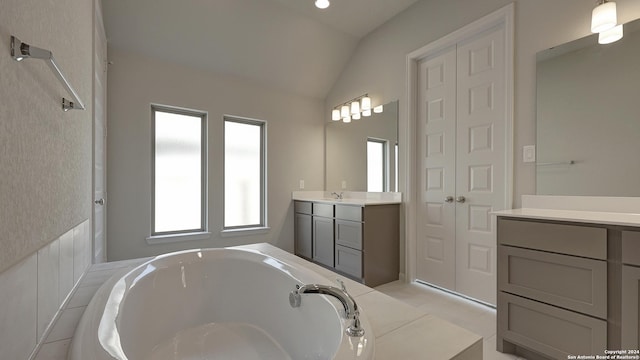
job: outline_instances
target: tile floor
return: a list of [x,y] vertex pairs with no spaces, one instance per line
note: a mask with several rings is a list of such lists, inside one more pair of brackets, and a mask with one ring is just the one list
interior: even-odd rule
[[374,288],[376,290],[413,306],[426,313],[435,315],[468,330],[480,335],[484,338],[483,349],[483,360],[525,360],[513,355],[504,354],[496,351],[496,310],[488,307],[425,285],[396,281]]

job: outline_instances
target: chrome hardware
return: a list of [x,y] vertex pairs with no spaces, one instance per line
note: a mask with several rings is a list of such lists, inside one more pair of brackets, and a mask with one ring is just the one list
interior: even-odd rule
[[331,195],[334,195],[336,200],[342,200],[343,198],[343,192],[339,193],[339,194],[335,192],[332,192]]
[[459,196],[456,198],[456,202],[460,203],[464,203],[466,200],[467,199],[463,196]]
[[85,110],[85,107],[77,94],[61,71],[55,60],[51,51],[32,46],[19,40],[16,36],[11,36],[10,45],[10,50],[11,56],[14,60],[19,61],[30,58],[45,60],[58,79],[73,99],[73,102],[63,98],[62,103],[63,110],[66,111],[73,109]]
[[353,320],[352,321],[351,325],[345,330],[346,334],[352,337],[359,337],[363,336],[365,332],[360,323],[358,306],[353,298],[347,293],[342,281],[338,280],[344,289],[341,289],[331,286],[316,284],[296,285],[296,290],[290,292],[289,297],[290,305],[295,308],[301,306],[301,294],[315,294],[328,295],[334,297],[340,301],[343,306],[345,313],[345,318]]
[[105,202],[103,198],[99,199],[94,201],[95,204],[103,206],[105,203]]
[[454,197],[452,196],[446,196],[445,198],[445,202],[448,203],[452,203],[454,201]]

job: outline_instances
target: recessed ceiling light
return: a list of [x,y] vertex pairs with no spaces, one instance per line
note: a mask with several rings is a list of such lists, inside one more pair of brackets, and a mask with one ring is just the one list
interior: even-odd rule
[[330,4],[329,0],[316,0],[315,2],[315,6],[320,9],[324,9],[328,8]]

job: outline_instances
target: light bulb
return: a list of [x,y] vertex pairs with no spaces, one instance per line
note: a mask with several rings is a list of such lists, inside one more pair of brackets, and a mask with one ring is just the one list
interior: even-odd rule
[[367,117],[371,116],[372,114],[372,112],[370,108],[369,110],[365,110],[362,112],[362,116]]
[[609,44],[619,40],[623,37],[623,25],[621,24],[609,30],[604,31],[599,33],[598,42],[600,44]]
[[315,2],[315,6],[320,9],[324,9],[328,8],[330,4],[329,0],[316,0]]
[[371,108],[371,98],[370,98],[367,96],[366,96],[361,99],[361,107],[363,111],[370,110]]
[[344,117],[343,120],[344,123],[350,123],[351,121],[351,116],[347,115],[349,116]]
[[333,109],[332,112],[332,119],[333,121],[337,121],[341,119],[340,112],[341,111],[337,109]]
[[342,118],[344,118],[350,115],[349,108],[347,105],[342,105],[340,113]]
[[383,105],[379,105],[379,106],[374,107],[373,112],[376,113],[382,113],[383,111]]
[[357,101],[355,101],[351,103],[351,114],[355,114],[360,113],[360,103]]
[[616,6],[616,2],[607,2],[605,1],[593,9],[592,16],[591,32],[595,33],[599,33],[611,29],[616,26],[617,22]]
[[357,113],[356,113],[351,116],[353,120],[359,120],[361,118],[361,114],[359,112]]

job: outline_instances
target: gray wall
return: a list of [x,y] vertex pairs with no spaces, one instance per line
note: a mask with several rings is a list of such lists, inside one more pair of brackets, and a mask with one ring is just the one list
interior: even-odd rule
[[[261,242],[269,242],[288,251],[293,251],[293,214],[291,202],[291,192],[299,189],[299,180],[305,180],[305,190],[322,190],[324,186],[323,176],[324,146],[323,101],[283,92],[273,88],[235,78],[164,62],[110,47],[109,58],[115,63],[109,67],[108,84],[108,202],[107,255],[109,261],[153,255],[188,248],[229,246]],[[151,174],[151,126],[150,103],[156,103],[208,111],[209,141],[209,227],[212,234],[212,239],[159,245],[148,245],[144,239],[150,234]],[[223,237],[220,233],[222,226],[222,177],[222,120],[224,114],[267,120],[268,184],[268,221],[271,229],[268,233],[239,237]]]
[[[61,0],[51,1],[29,0],[2,0],[0,15],[0,243],[0,273],[89,218],[91,213],[92,69],[92,52],[93,2],[84,0]],[[29,59],[19,63],[10,58],[10,38],[12,34],[30,44],[51,50],[71,83],[87,106],[87,110],[63,112],[61,106],[62,96],[69,96],[44,61]]]

